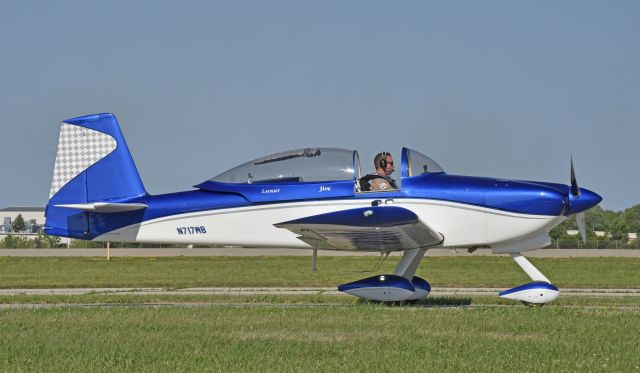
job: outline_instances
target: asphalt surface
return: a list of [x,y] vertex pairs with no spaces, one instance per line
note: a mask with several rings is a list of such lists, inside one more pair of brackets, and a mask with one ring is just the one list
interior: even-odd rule
[[[109,255],[113,257],[161,257],[184,256],[236,256],[240,257],[263,256],[311,256],[312,251],[308,249],[251,248],[227,247],[225,248],[208,248],[204,249],[198,248],[191,249],[187,248],[178,249],[158,248],[141,249],[135,248],[126,248],[110,249]],[[574,257],[627,257],[640,258],[640,250],[586,249],[540,249],[526,252],[524,256],[531,257],[567,258]],[[104,257],[108,254],[106,249],[0,249],[0,256],[27,257],[62,257],[67,256],[90,257]],[[490,249],[479,249],[471,253],[464,249],[428,249],[426,256],[486,256],[491,255],[508,256],[508,254],[492,254]],[[318,250],[318,256],[379,256],[380,253]],[[402,252],[393,252],[389,256],[400,256]]]

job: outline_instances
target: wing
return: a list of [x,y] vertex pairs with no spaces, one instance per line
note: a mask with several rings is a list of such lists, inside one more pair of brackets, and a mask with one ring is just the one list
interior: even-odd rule
[[445,238],[419,219],[416,214],[405,208],[393,206],[373,206],[369,207],[351,209],[311,216],[276,224],[276,227],[283,228],[299,235],[299,239],[317,249],[375,251],[390,251],[405,250],[430,247],[442,243]]

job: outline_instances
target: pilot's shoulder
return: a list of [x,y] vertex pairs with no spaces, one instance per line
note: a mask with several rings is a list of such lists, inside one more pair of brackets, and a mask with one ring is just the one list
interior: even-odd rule
[[370,188],[371,191],[385,191],[393,189],[389,181],[385,178],[381,177],[377,177],[370,182],[371,187]]

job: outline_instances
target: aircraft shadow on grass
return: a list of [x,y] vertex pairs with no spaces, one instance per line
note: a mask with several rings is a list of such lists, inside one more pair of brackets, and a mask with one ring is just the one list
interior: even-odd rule
[[392,306],[409,306],[429,308],[432,307],[456,307],[469,306],[473,303],[471,297],[463,297],[465,298],[455,297],[444,296],[440,297],[432,297],[421,299],[416,301],[390,302],[384,302],[372,301],[364,299],[359,299],[356,304],[382,304]]

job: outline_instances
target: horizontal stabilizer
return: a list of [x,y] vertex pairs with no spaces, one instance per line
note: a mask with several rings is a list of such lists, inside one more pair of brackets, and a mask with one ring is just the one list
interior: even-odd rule
[[443,242],[444,237],[419,219],[416,214],[405,208],[394,206],[372,206],[345,210],[316,215],[281,223],[275,224],[276,227],[283,228],[299,235],[298,239],[317,249],[377,251],[382,252],[423,248],[437,245]]
[[144,209],[148,207],[146,204],[138,203],[116,203],[96,202],[94,203],[68,204],[59,204],[54,206],[57,207],[68,208],[72,209],[90,212],[103,213],[116,213],[133,211],[140,210]]

